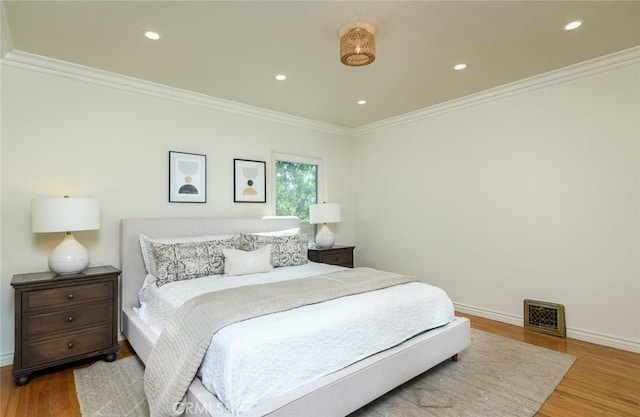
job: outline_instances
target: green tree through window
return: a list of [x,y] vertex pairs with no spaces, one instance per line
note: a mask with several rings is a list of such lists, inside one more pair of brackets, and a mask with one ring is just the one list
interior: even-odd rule
[[297,216],[302,222],[309,222],[309,205],[317,203],[318,184],[317,183],[318,169],[317,165],[293,162],[281,161],[276,161],[276,215],[281,216]]

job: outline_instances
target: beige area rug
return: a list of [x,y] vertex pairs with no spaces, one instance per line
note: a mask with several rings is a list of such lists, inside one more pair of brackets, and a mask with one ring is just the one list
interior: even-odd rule
[[[459,362],[447,361],[406,383],[352,414],[349,417],[533,417],[564,376],[575,360],[573,356],[538,347],[476,330],[472,330],[471,346],[459,354]],[[143,367],[137,357],[129,357],[110,363],[98,362],[91,366],[74,371],[77,394],[83,417],[148,417],[149,413],[143,390]]]
[[135,355],[112,362],[100,361],[88,367],[74,370],[74,376],[77,396],[82,417],[104,416],[119,417],[149,417],[150,414],[143,387],[144,369],[142,362]]

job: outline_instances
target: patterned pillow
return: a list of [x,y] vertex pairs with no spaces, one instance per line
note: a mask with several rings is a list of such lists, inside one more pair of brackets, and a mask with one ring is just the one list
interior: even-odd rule
[[238,242],[235,238],[228,240],[218,240],[199,242],[187,242],[166,244],[151,242],[154,256],[156,260],[156,285],[160,287],[170,282],[178,281],[224,273],[224,258],[222,254],[222,248],[238,249]]
[[157,275],[156,270],[156,260],[153,254],[153,249],[150,243],[174,243],[195,242],[199,242],[213,240],[223,240],[234,239],[238,240],[235,245],[239,245],[239,235],[234,235],[230,234],[224,235],[209,235],[185,237],[150,238],[142,233],[139,238],[145,268],[148,273],[152,275]]
[[271,271],[273,268],[270,261],[271,259],[271,245],[267,245],[254,251],[247,251],[232,249],[222,249],[222,252],[225,258],[224,267],[224,272],[226,275],[233,276],[250,274]]
[[240,234],[241,249],[250,251],[258,249],[269,244],[272,245],[271,254],[271,264],[275,267],[302,265],[308,263],[308,239],[306,234],[302,233],[296,235],[286,236],[267,236],[255,234]]

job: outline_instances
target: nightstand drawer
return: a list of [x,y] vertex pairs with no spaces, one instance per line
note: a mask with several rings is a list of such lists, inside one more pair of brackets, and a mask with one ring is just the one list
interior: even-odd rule
[[23,345],[23,366],[34,366],[85,354],[95,351],[112,347],[114,343],[112,339],[112,330],[110,325],[100,326],[89,330],[69,333],[60,337],[39,342],[32,342]]
[[103,282],[103,283],[80,285],[33,291],[27,291],[22,294],[22,311],[26,312],[35,309],[58,306],[74,305],[82,303],[111,299],[113,292],[113,286],[112,282]]
[[113,302],[110,300],[81,307],[52,312],[32,313],[24,316],[22,321],[23,329],[22,335],[24,340],[28,340],[46,335],[71,331],[93,324],[103,323],[107,324],[110,323],[113,311]]
[[322,256],[322,262],[324,263],[336,265],[353,265],[353,252],[342,252],[340,253],[335,253],[327,254]]
[[308,248],[308,257],[310,261],[352,268],[354,267],[354,257],[353,253],[356,246],[347,246],[335,245],[330,248]]

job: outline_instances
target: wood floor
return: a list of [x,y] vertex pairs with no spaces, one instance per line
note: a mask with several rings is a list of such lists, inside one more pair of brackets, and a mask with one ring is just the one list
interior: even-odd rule
[[[536,415],[537,417],[640,417],[640,355],[570,339],[565,339],[525,330],[523,328],[463,314],[458,314],[470,318],[473,328],[577,356],[577,360],[559,385]],[[10,366],[0,368],[1,397],[0,415],[6,417],[81,417],[75,393],[73,370],[83,366],[87,366],[94,361],[90,361],[84,364],[35,375],[27,385],[20,387],[14,385]],[[117,359],[134,354],[127,342],[123,342]]]

